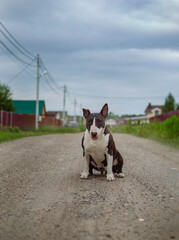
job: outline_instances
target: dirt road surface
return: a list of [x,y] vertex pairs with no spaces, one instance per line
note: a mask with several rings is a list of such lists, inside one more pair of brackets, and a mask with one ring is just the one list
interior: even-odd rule
[[118,149],[124,157],[124,168],[125,178],[121,179],[117,178],[114,182],[108,182],[105,176],[98,175],[92,176],[87,180],[80,179],[80,174],[83,169],[83,164],[81,142],[82,134],[67,134],[63,135],[52,135],[26,138],[6,143],[0,144],[0,240],[70,240],[77,239],[81,240],[120,239],[135,240],[179,239],[179,196],[178,198],[179,182],[179,151],[159,144],[152,141],[128,135],[116,134],[113,135]]

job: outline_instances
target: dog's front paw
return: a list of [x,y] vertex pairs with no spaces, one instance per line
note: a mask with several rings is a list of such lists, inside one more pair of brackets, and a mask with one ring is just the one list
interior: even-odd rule
[[89,174],[88,172],[82,172],[80,176],[80,178],[85,179],[87,179]]
[[107,180],[110,181],[114,181],[115,179],[113,174],[107,174]]

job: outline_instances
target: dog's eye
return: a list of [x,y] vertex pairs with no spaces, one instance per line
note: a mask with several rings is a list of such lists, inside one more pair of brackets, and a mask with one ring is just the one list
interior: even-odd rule
[[97,119],[97,121],[101,123],[102,121],[102,119]]

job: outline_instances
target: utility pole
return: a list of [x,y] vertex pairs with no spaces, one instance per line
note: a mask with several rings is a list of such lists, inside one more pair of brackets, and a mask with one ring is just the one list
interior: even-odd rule
[[77,102],[75,98],[74,100],[74,121],[76,124],[76,106]]
[[80,123],[82,126],[83,118],[82,105],[80,102]]
[[40,67],[39,64],[39,53],[37,56],[37,80],[36,95],[36,109],[35,124],[35,129],[37,130],[39,127],[39,83],[40,79],[39,68]]
[[63,126],[65,126],[65,110],[66,100],[66,96],[67,90],[66,85],[64,85],[64,89],[63,102]]

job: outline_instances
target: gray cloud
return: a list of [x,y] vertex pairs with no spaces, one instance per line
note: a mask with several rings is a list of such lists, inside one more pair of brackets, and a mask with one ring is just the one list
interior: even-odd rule
[[[39,53],[54,77],[61,85],[67,84],[69,91],[74,92],[91,95],[122,96],[156,96],[167,95],[170,90],[175,96],[179,91],[178,78],[179,72],[178,68],[179,60],[179,3],[175,0],[168,1],[162,0],[135,0],[127,1],[121,0],[117,1],[113,0],[85,1],[75,0],[62,1],[38,0],[1,0],[0,15],[4,24],[17,39],[26,47],[35,54]],[[110,102],[113,110],[119,113],[129,112],[140,113],[148,102],[148,99],[143,101],[135,100],[132,104],[130,100],[121,100],[123,108],[118,108],[119,100],[98,99],[99,106],[106,100]],[[17,98],[26,90],[27,85],[30,92],[30,97],[35,90],[35,79],[33,79],[33,86],[29,81],[23,86],[23,78],[32,79],[24,74],[11,84],[14,91],[14,97]],[[20,69],[14,66],[12,61],[8,60],[0,70],[1,77],[6,82]],[[54,94],[45,88],[45,83],[42,79],[42,84],[41,97],[46,98],[46,103],[49,108],[57,108],[54,104]],[[82,102],[92,107],[97,102],[90,98],[85,98],[78,95],[78,102]],[[161,104],[164,99],[152,99],[151,97],[150,101],[157,104]],[[0,61],[4,62],[4,51],[2,51],[0,57]],[[68,104],[68,109],[72,112],[72,104]],[[12,66],[10,72],[8,66]]]

